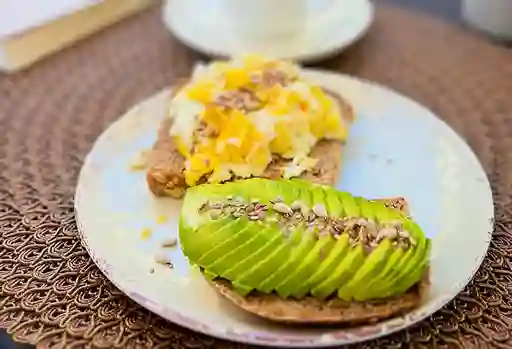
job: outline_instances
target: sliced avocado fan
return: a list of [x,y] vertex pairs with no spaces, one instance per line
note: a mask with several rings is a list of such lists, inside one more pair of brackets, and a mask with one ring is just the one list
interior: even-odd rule
[[274,292],[282,298],[300,299],[309,296],[325,299],[329,297],[338,297],[346,301],[363,301],[396,296],[406,292],[421,280],[428,265],[430,250],[430,240],[426,238],[420,227],[402,212],[387,206],[382,202],[356,197],[327,186],[315,184],[300,180],[273,180],[255,178],[220,184],[205,184],[189,189],[184,199],[179,224],[180,247],[191,263],[197,265],[209,279],[221,278],[230,282],[233,288],[242,295],[255,291],[266,293]]

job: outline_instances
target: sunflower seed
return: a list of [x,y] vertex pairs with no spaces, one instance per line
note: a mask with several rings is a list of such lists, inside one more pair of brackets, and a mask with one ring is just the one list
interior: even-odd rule
[[255,221],[259,220],[259,216],[257,215],[250,215],[248,216],[249,220],[254,221]]
[[376,238],[376,242],[377,240],[379,242],[385,238],[389,238],[393,239],[397,237],[398,233],[396,229],[387,227],[386,228],[382,228],[378,233]]
[[243,214],[242,212],[238,211],[234,211],[233,213],[232,211],[232,216],[236,218],[238,218],[242,216]]
[[356,226],[357,222],[357,220],[353,218],[348,218],[344,219],[344,224],[346,228],[350,230],[354,228]]
[[361,227],[359,230],[358,235],[359,240],[364,243],[367,243],[368,241],[368,237],[364,229],[364,228]]
[[398,235],[400,238],[409,239],[410,239],[411,236],[410,236],[409,232],[404,230],[400,230],[399,232],[398,230]]
[[349,232],[348,233],[351,238],[356,238],[358,234],[357,234],[356,230],[352,229],[351,229],[347,231]]
[[398,241],[396,246],[405,250],[407,250],[411,245],[406,241],[405,241],[401,240],[403,241]]
[[321,204],[316,204],[318,205],[313,206],[312,210],[315,215],[319,217],[325,217],[327,216],[327,212],[325,206]]
[[375,222],[371,220],[369,220],[366,225],[366,228],[365,226],[368,235],[374,238],[376,237],[378,233],[377,226]]
[[268,209],[268,205],[263,204],[259,204],[258,206],[258,210],[265,211],[269,210]]
[[295,201],[290,205],[292,206],[290,206],[292,210],[301,210],[304,206],[304,204],[300,201]]
[[214,211],[210,211],[210,217],[212,220],[216,220],[217,219],[221,216],[221,212],[217,210],[212,210]]
[[302,208],[301,206],[300,211],[303,217],[308,217],[310,212],[310,210],[306,205],[302,205]]
[[277,202],[273,205],[273,209],[277,212],[284,214],[292,214],[293,212],[291,208],[285,204],[281,202]]
[[339,232],[343,232],[344,228],[344,224],[343,221],[337,220],[333,222],[332,221],[331,225],[334,230],[334,231]]
[[358,220],[357,218],[356,224],[360,226],[364,227],[368,224],[368,220],[364,218],[359,218]]

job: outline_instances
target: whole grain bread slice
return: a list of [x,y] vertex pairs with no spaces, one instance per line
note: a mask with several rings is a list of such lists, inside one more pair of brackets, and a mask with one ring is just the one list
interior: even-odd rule
[[[166,118],[160,125],[157,135],[157,139],[148,155],[147,164],[146,180],[149,188],[155,196],[168,196],[176,198],[184,197],[187,187],[183,173],[185,166],[185,159],[178,150],[176,145],[169,133],[173,123],[172,118]],[[336,183],[341,167],[342,142],[337,140],[322,140],[314,146],[309,155],[318,160],[316,167],[303,173],[300,178],[321,184],[332,185]],[[282,167],[286,166],[291,161],[276,156],[262,175],[266,178],[276,179],[281,177]],[[337,104],[342,115],[348,122],[352,122],[354,118],[354,112],[349,103],[340,96],[334,92],[325,90]],[[175,94],[187,81],[181,81],[173,86],[172,93]]]
[[[246,311],[271,321],[276,322],[294,324],[336,324],[355,325],[365,323],[371,323],[404,314],[419,306],[424,298],[430,286],[429,275],[429,270],[427,269],[422,280],[402,295],[386,299],[361,302],[347,302],[337,298],[330,299],[323,301],[310,296],[300,300],[280,298],[276,293],[267,294],[258,292],[252,292],[247,296],[243,297],[236,292],[228,281],[221,279],[216,279],[208,283],[222,296]],[[396,208],[408,213],[409,211],[407,202],[402,198],[394,198],[390,199],[382,199],[388,206]]]

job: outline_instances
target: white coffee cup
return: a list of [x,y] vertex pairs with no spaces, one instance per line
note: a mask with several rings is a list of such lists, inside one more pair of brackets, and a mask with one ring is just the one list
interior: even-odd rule
[[308,18],[309,5],[310,1],[320,1],[318,0],[215,0],[225,14],[228,25],[239,33],[251,37],[260,37],[282,35],[290,35],[299,34],[305,25]]
[[464,0],[463,5],[463,16],[469,24],[490,34],[497,37],[509,39],[512,39],[512,0]]

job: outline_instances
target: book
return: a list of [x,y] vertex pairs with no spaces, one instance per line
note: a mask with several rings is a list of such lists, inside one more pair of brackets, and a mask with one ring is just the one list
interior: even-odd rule
[[74,43],[149,6],[155,0],[55,0],[39,2],[30,2],[31,9],[27,10],[27,5],[24,1],[4,0],[0,2],[0,70],[10,72],[21,70],[46,57]]

